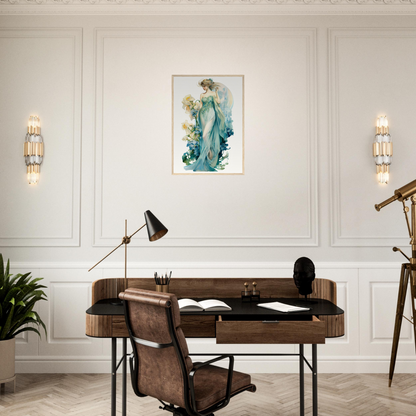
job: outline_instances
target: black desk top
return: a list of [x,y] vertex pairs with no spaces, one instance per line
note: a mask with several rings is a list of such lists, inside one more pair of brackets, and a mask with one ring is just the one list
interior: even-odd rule
[[[207,311],[195,312],[181,312],[181,315],[220,315],[223,317],[233,317],[234,320],[248,315],[254,319],[264,319],[271,316],[287,317],[287,319],[295,318],[296,319],[302,318],[307,320],[316,315],[339,315],[345,312],[328,300],[320,299],[283,298],[261,299],[260,302],[244,302],[239,298],[230,298],[226,299],[218,299],[223,301],[231,307],[231,311],[220,311],[211,312]],[[95,315],[124,315],[123,304],[114,304],[119,299],[104,299],[91,306],[85,313]],[[267,303],[277,301],[291,305],[310,308],[310,310],[298,312],[293,312],[287,313],[275,311],[257,306],[257,303]]]

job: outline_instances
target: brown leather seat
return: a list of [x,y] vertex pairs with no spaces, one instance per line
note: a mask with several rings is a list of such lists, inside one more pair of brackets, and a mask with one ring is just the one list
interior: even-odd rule
[[[246,390],[254,392],[256,388],[251,382],[251,375],[233,371],[234,356],[222,356],[204,363],[193,363],[190,357],[185,337],[180,326],[180,317],[179,308],[176,296],[172,294],[138,289],[128,289],[119,296],[124,300],[126,321],[132,342],[133,350],[133,359],[131,363],[131,372],[133,389],[139,397],[152,396],[163,403],[163,409],[171,412],[175,415],[203,416],[211,414],[227,405],[231,397]],[[228,370],[212,365],[212,363],[228,357],[230,365]]]

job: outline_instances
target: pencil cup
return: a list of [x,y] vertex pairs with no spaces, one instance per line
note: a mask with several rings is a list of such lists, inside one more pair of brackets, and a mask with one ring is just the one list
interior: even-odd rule
[[158,292],[169,293],[169,285],[156,285],[156,291]]

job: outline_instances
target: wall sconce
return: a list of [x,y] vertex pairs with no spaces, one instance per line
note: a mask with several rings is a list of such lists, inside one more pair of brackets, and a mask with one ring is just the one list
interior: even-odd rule
[[37,184],[39,179],[40,169],[40,164],[42,163],[43,159],[44,150],[43,145],[43,139],[40,133],[40,121],[39,117],[35,116],[30,116],[29,118],[27,132],[25,139],[24,148],[24,153],[25,161],[27,168],[27,177],[29,184]]
[[379,183],[388,183],[390,170],[389,167],[390,166],[393,153],[393,145],[389,131],[388,121],[386,116],[382,116],[377,119],[376,133],[373,145],[373,156],[375,160],[377,171],[377,175]]

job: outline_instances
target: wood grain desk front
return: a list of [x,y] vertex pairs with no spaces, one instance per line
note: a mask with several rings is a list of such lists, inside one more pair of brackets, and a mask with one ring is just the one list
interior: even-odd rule
[[[197,279],[177,278],[171,280],[170,292],[175,293],[178,298],[206,299],[212,298],[236,300],[232,311],[221,314],[204,312],[203,314],[181,313],[181,325],[186,337],[199,337],[216,338],[218,343],[283,343],[288,344],[295,343],[314,344],[324,343],[326,338],[344,336],[344,313],[340,308],[326,309],[313,302],[319,302],[312,299],[320,299],[336,305],[336,283],[327,279],[316,279],[313,283],[313,292],[307,301],[300,297],[292,279],[284,278],[268,278],[256,279],[257,285],[261,293],[261,303],[278,299],[287,302],[291,299],[298,299],[297,304],[307,303],[312,309],[309,313],[292,315],[302,317],[301,321],[282,322],[281,327],[286,327],[285,340],[279,340],[278,336],[270,338],[270,324],[258,325],[262,320],[260,316],[252,321],[233,321],[228,318],[235,315],[237,305],[241,302],[241,289],[247,279],[237,278],[203,278]],[[101,279],[94,282],[92,289],[92,305],[98,307],[89,309],[86,315],[86,335],[94,337],[118,338],[129,337],[124,320],[124,315],[118,314],[106,313],[104,304],[100,307],[99,301],[103,301],[117,297],[118,292],[123,290],[124,278]],[[154,278],[129,278],[127,287],[155,290]],[[262,311],[253,303],[245,303],[244,308],[251,304],[250,315],[270,315],[270,312]],[[235,339],[227,336],[229,331],[235,332]],[[289,314],[280,314],[279,319],[284,320]],[[305,315],[312,317],[308,322],[304,320]],[[302,343],[302,336],[306,337]],[[220,320],[217,316],[225,318]]]

